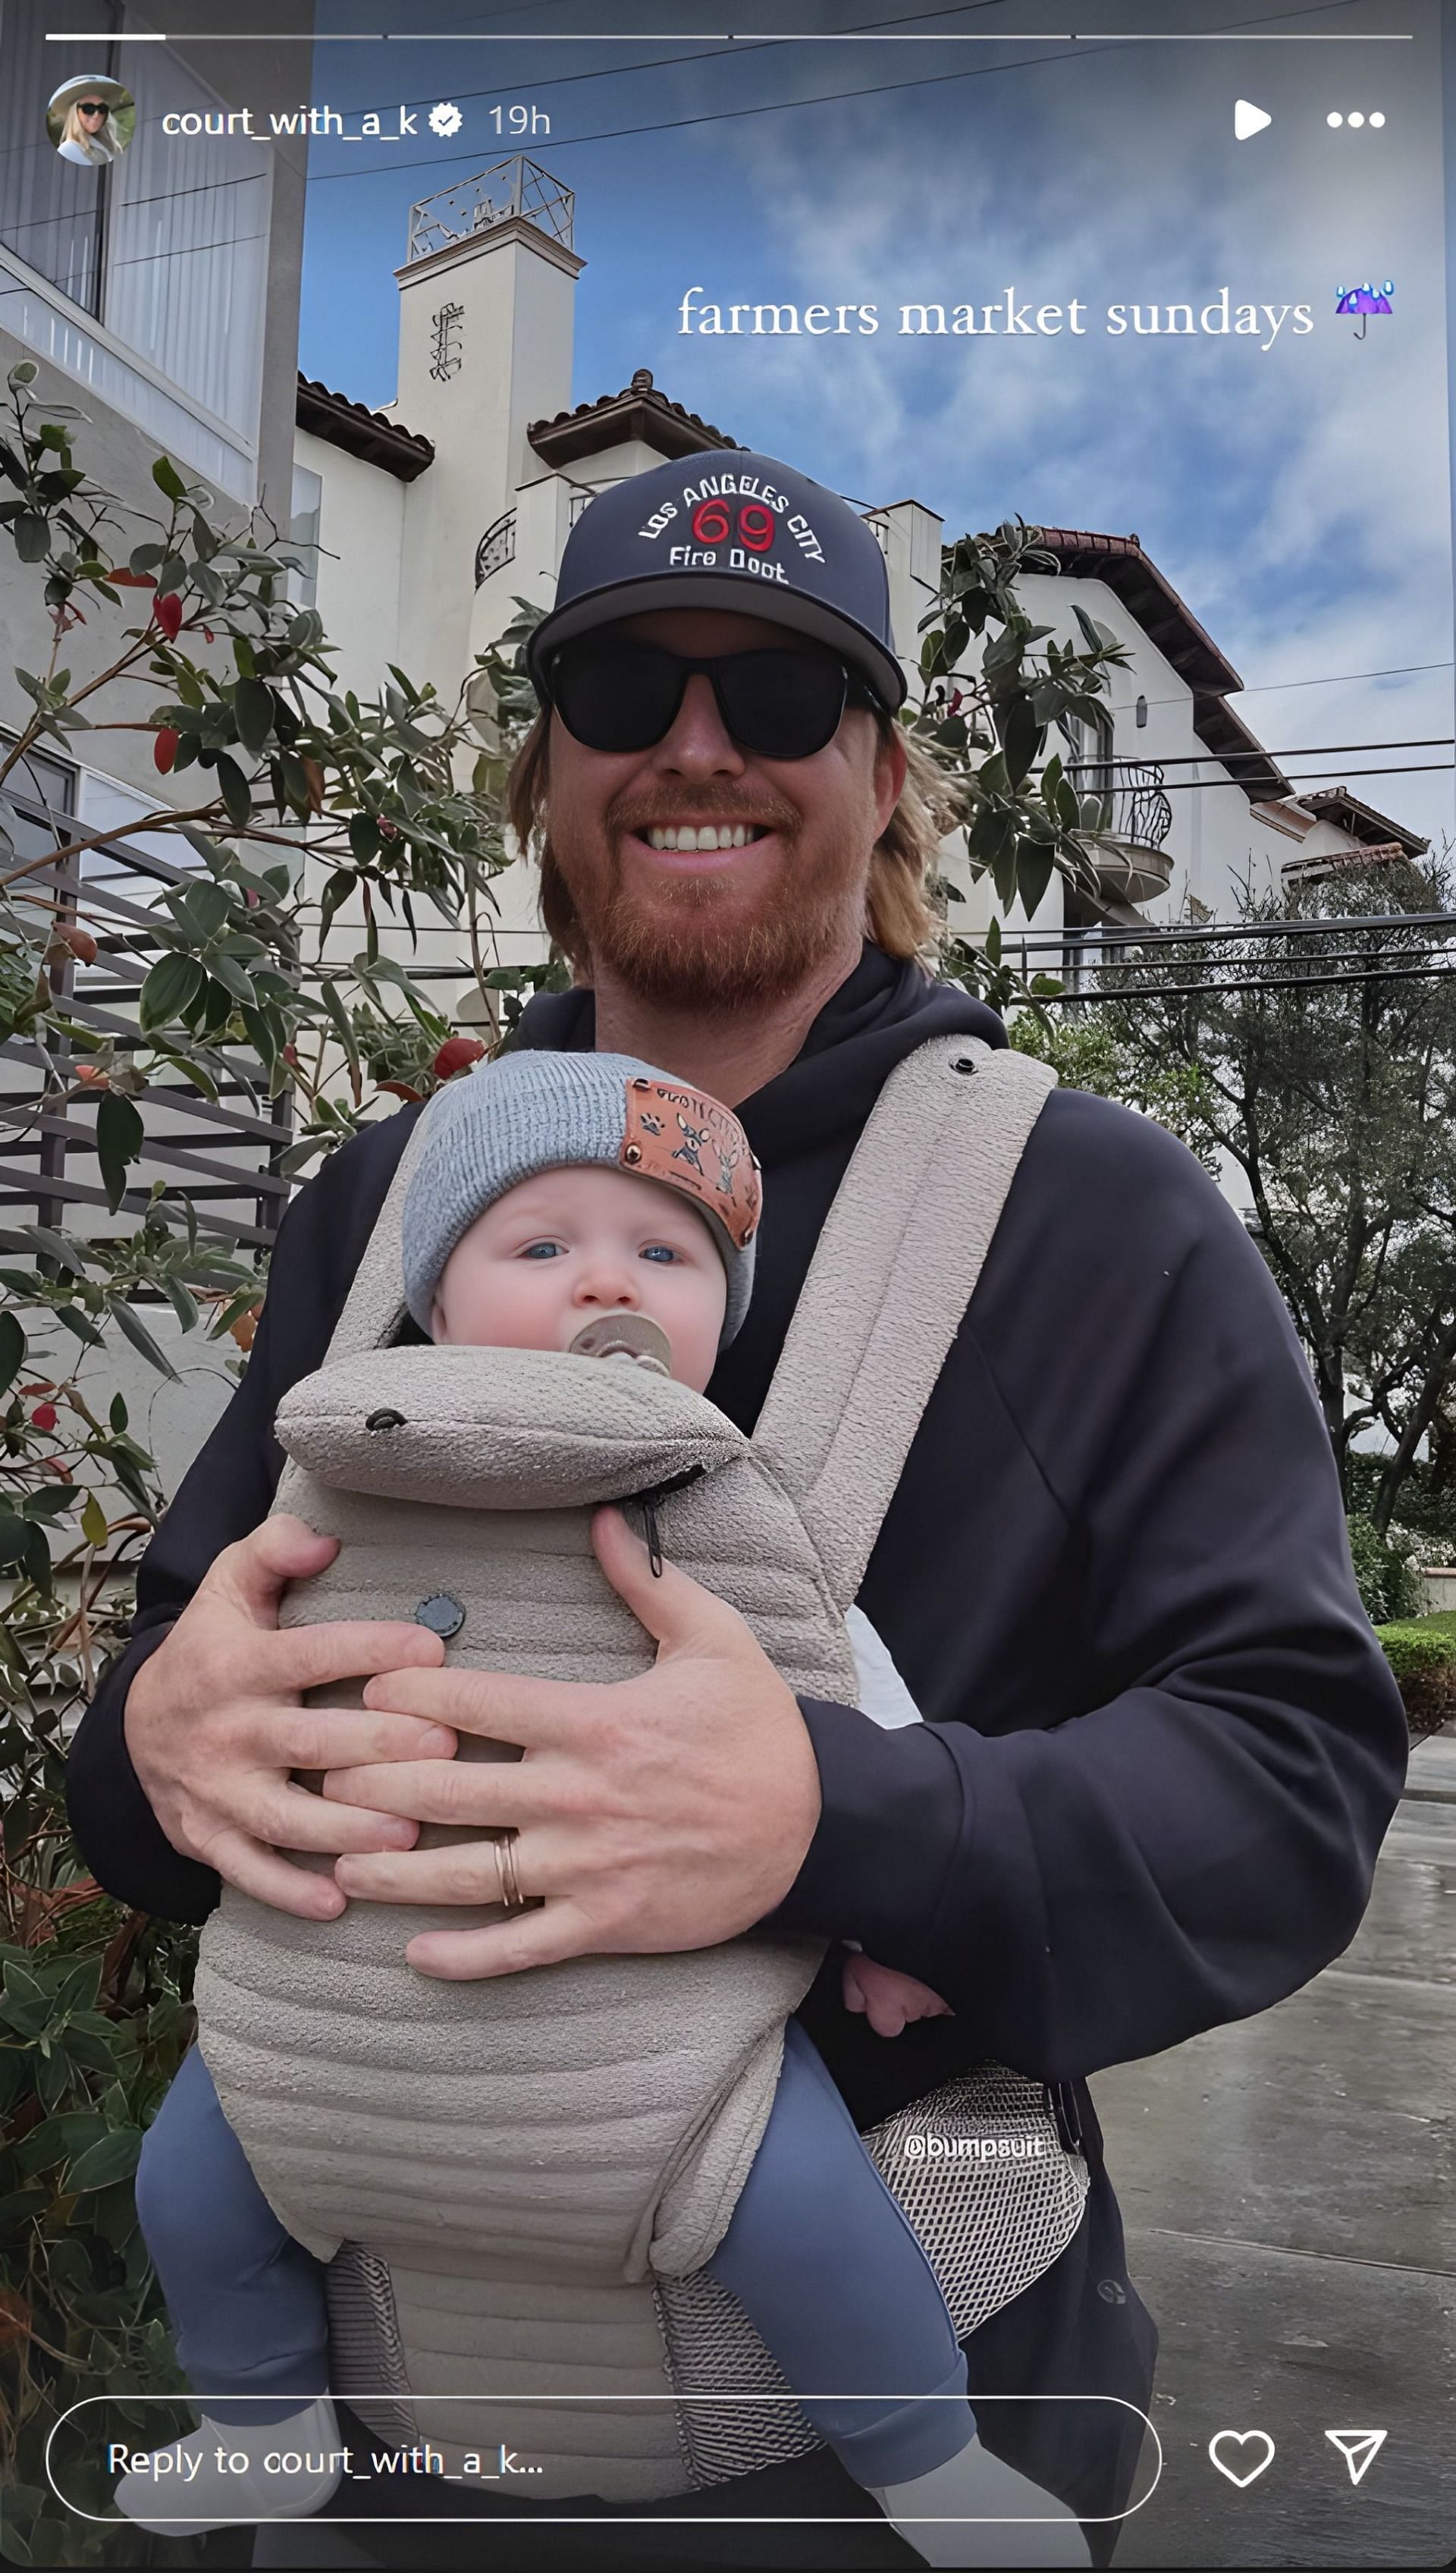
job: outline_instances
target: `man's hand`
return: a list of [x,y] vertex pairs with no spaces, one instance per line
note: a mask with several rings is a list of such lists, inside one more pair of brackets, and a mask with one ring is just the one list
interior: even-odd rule
[[130,1681],[124,1731],[137,1776],[167,1837],[181,1854],[211,1867],[239,1889],[300,1918],[336,1918],[346,1901],[331,1874],[300,1869],[267,1845],[331,1854],[408,1848],[416,1838],[417,1824],[394,1813],[369,1811],[361,1794],[350,1807],[328,1802],[291,1781],[291,1773],[350,1761],[355,1777],[367,1780],[374,1762],[448,1762],[457,1746],[454,1733],[412,1714],[301,1705],[300,1692],[360,1677],[441,1662],[440,1639],[414,1623],[344,1621],[277,1630],[280,1599],[288,1582],[320,1573],[339,1551],[337,1541],[317,1535],[296,1518],[279,1514],[219,1555],[171,1632]]
[[[524,1746],[521,1762],[428,1764],[362,1770],[339,1766],[324,1781],[325,1798],[374,1804],[421,1821],[483,1830],[514,1829],[518,1888],[542,1906],[480,1930],[418,1934],[404,1952],[419,1972],[452,1980],[495,1976],[588,1953],[660,1953],[714,1945],[742,1933],[775,1907],[795,1881],[819,1820],[818,1766],[796,1700],[736,1611],[670,1564],[654,1577],[646,1549],[616,1510],[602,1509],[593,1517],[593,1545],[604,1573],[660,1648],[653,1671],[616,1685],[570,1684],[467,1670],[402,1670],[368,1682],[368,1706]],[[385,1902],[497,1904],[501,1896],[492,1841],[341,1859],[335,1875],[347,1896]]]

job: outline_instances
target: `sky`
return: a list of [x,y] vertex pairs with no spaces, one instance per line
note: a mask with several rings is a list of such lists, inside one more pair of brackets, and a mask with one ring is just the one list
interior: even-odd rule
[[[314,101],[417,114],[419,137],[390,145],[314,143],[311,160],[301,360],[306,373],[372,405],[394,394],[396,288],[409,204],[520,148],[576,193],[575,401],[617,390],[644,364],[664,391],[751,447],[786,456],[863,503],[920,498],[956,533],[1018,513],[1038,522],[1135,533],[1246,682],[1239,710],[1272,749],[1413,741],[1452,733],[1452,604],[1439,100],[1432,0],[1261,10],[1255,0],[1097,0],[1074,10],[1003,0],[876,15],[829,0],[727,12],[711,0],[642,0],[616,22],[648,40],[601,35],[608,12],[551,0],[506,11],[445,0],[418,20],[492,41],[318,48]],[[1367,801],[1438,838],[1454,822],[1449,746],[1337,759],[1333,774],[1368,772]],[[709,303],[874,306],[875,335],[713,338],[679,327],[687,288]],[[1082,334],[907,337],[898,328],[903,303],[985,306],[1012,291],[1020,310],[1085,305]],[[1226,287],[1230,306],[1290,308],[1277,333],[1138,335],[1130,308],[1213,307]],[[1204,35],[1242,21],[1232,42],[1033,43],[1072,16],[1077,27]],[[1338,288],[1391,278],[1392,312],[1359,324],[1334,312]],[[491,106],[528,105],[551,124],[515,146],[489,123]],[[803,45],[721,41],[725,21],[833,37]],[[369,25],[360,0],[326,0],[320,28]],[[464,121],[453,139],[430,138],[426,110],[452,99]],[[1236,142],[1234,99],[1261,107],[1269,127]],[[589,41],[543,43],[542,25],[598,30]],[[1410,29],[1412,44],[1353,41]]]

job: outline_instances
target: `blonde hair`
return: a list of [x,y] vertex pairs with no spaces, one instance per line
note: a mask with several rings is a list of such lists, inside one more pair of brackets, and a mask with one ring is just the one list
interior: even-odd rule
[[[871,855],[866,894],[865,935],[894,959],[919,961],[933,972],[942,926],[933,898],[941,840],[957,819],[949,781],[928,750],[902,731],[892,715],[877,709],[876,723],[882,746],[899,737],[907,755],[906,775],[898,802]],[[544,708],[536,717],[512,761],[507,786],[507,817],[521,852],[538,866],[541,922],[553,944],[579,973],[588,962],[579,918],[564,877],[550,846],[546,819],[549,779],[549,712]]]
[[110,152],[98,152],[98,144],[107,138],[100,134],[88,134],[80,119],[80,98],[72,98],[62,130],[62,143],[67,144],[79,144],[90,162],[107,162],[114,159]]

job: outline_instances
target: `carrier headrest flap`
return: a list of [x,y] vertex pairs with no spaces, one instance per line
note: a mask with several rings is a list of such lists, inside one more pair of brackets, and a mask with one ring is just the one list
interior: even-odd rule
[[621,1358],[593,1358],[527,1349],[400,1345],[337,1358],[295,1385],[280,1404],[276,1434],[291,1459],[327,1485],[372,1495],[477,1508],[532,1509],[587,1506],[632,1495],[710,1470],[748,1451],[743,1433],[699,1393]]

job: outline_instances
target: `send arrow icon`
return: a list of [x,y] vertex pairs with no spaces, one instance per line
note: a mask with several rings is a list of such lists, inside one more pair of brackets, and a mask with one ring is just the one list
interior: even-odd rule
[[1359,2485],[1388,2435],[1384,2430],[1344,2430],[1328,2429],[1325,2434],[1345,2458],[1352,2484]]

